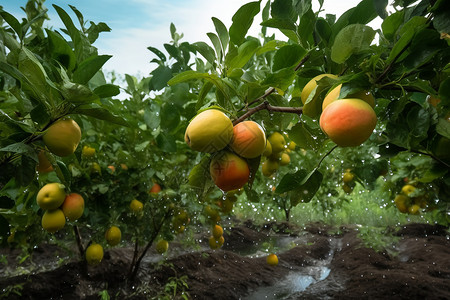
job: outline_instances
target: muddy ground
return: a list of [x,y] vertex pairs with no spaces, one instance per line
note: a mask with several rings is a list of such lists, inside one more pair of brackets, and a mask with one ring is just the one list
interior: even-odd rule
[[[247,222],[226,230],[224,248],[212,252],[206,248],[206,236],[200,237],[202,248],[195,251],[185,250],[181,244],[173,243],[170,247],[170,255],[164,258],[151,251],[143,262],[136,282],[132,286],[125,280],[132,251],[126,247],[112,249],[106,252],[103,262],[98,267],[88,267],[80,261],[67,261],[69,249],[64,250],[54,245],[45,244],[36,248],[31,259],[20,265],[16,259],[19,250],[0,249],[0,254],[8,258],[8,264],[0,263],[0,298],[13,299],[100,299],[100,293],[107,294],[113,299],[159,299],[174,293],[168,286],[177,286],[177,299],[184,288],[188,297],[194,299],[435,299],[450,299],[450,236],[448,228],[423,224],[412,224],[388,230],[387,234],[392,234],[396,241],[394,245],[378,252],[370,248],[366,248],[358,237],[358,228],[354,226],[345,226],[338,228],[330,228],[320,224],[311,224],[303,228],[297,228],[285,223],[259,226]],[[276,245],[279,262],[278,266],[268,266],[265,261],[265,253],[261,247],[267,240]],[[25,271],[34,268],[32,274],[17,275],[21,269]]]

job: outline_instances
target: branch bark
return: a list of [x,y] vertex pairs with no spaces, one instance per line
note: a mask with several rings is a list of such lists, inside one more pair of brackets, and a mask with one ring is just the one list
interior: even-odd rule
[[281,112],[298,114],[302,114],[303,110],[303,107],[290,107],[274,106],[270,105],[268,101],[264,101],[264,102],[255,107],[252,108],[244,114],[237,119],[233,121],[233,125],[235,125],[243,121],[249,117],[257,112],[265,109],[266,110],[274,112]]

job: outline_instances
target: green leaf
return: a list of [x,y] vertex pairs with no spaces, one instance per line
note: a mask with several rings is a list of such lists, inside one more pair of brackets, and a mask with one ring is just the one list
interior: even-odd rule
[[[442,5],[434,12],[433,26],[441,33],[447,33],[447,35],[450,31],[450,6],[448,1],[441,1]],[[446,2],[448,3],[444,4],[442,4]]]
[[116,124],[124,126],[128,126],[128,123],[121,117],[117,116],[113,114],[108,110],[98,105],[99,104],[91,103],[93,104],[81,105],[75,108],[72,112],[72,113],[77,114],[81,114],[92,117],[98,119],[107,121]]
[[61,93],[66,101],[79,104],[82,103],[90,103],[98,99],[98,96],[92,92],[89,88],[84,85],[79,84],[70,82],[65,82],[64,84],[60,86],[60,89]]
[[144,121],[149,128],[153,130],[157,128],[160,124],[161,120],[160,111],[160,106],[155,103],[151,103],[150,106],[145,107],[144,112]]
[[315,29],[318,34],[323,41],[324,41],[327,45],[332,35],[332,31],[331,28],[329,24],[326,20],[322,18],[318,18],[315,25]]
[[93,92],[99,97],[102,98],[107,98],[115,96],[119,94],[120,92],[120,87],[113,84],[104,84],[95,88]]
[[295,21],[297,17],[297,15],[292,5],[292,0],[275,0],[272,2],[271,9],[271,14],[273,18],[278,19],[289,19],[293,21]]
[[290,68],[284,68],[272,73],[269,73],[266,77],[262,82],[261,84],[278,88],[284,91],[285,90],[291,85],[295,78],[295,74],[294,69],[289,67]]
[[297,30],[297,26],[296,25],[292,20],[288,19],[273,19],[273,18],[262,22],[261,25],[262,26],[274,28],[290,30],[295,31]]
[[306,203],[310,202],[319,189],[321,185],[323,179],[323,175],[316,169],[311,175],[306,182],[302,185],[296,188],[290,192],[290,199],[291,203],[297,203],[301,202]]
[[246,35],[253,22],[254,17],[259,13],[260,9],[260,1],[256,1],[254,2],[250,2],[240,7],[237,12],[233,15],[232,20],[232,24],[229,30],[230,37],[230,41],[236,45],[239,45],[243,43]]
[[203,156],[200,162],[192,168],[190,172],[188,177],[188,181],[190,186],[196,189],[203,190],[207,181],[205,178],[210,178],[209,166],[210,164],[210,157],[205,155],[206,156]]
[[204,104],[206,97],[208,93],[211,89],[213,87],[213,83],[208,81],[206,82],[205,82],[200,90],[197,103],[196,104],[196,110],[199,110]]
[[450,139],[450,122],[442,118],[441,117],[438,121],[436,128],[436,132],[445,137],[449,139]]
[[366,24],[373,20],[377,15],[373,4],[373,0],[362,0],[357,6],[350,9],[343,13],[341,16],[332,27],[333,35],[336,36],[342,29],[348,25],[353,24]]
[[272,71],[274,72],[279,70],[285,68],[293,67],[297,65],[305,55],[308,52],[304,48],[299,45],[293,44],[284,46],[277,50],[274,56],[273,61]]
[[261,156],[257,156],[259,157],[248,159],[246,159],[247,163],[249,167],[250,173],[250,177],[247,183],[249,189],[252,189],[252,186],[255,179],[255,177],[258,171],[261,160]]
[[276,194],[282,194],[293,190],[297,193],[301,193],[303,197],[309,194],[309,199],[311,199],[320,186],[322,179],[322,174],[316,169],[309,173],[304,169],[300,169],[300,170],[294,173],[287,173],[280,181],[280,182],[276,188]]
[[216,57],[214,51],[209,45],[204,42],[197,42],[192,44],[196,51],[200,53],[210,64],[214,66],[216,63]]
[[223,55],[221,43],[218,36],[215,34],[210,32],[206,34],[210,39],[214,47],[217,57],[221,62]]
[[447,78],[441,82],[438,93],[443,105],[450,105],[450,78]]
[[74,53],[72,49],[65,39],[60,35],[54,32],[47,29],[46,31],[48,36],[49,46],[50,52],[53,58],[63,65],[66,69],[71,71],[75,68],[76,64],[76,58]]
[[147,49],[154,53],[154,54],[158,56],[159,59],[163,62],[165,62],[167,59],[163,52],[162,52],[158,49],[150,46],[148,47],[147,48]]
[[178,125],[180,122],[180,114],[177,107],[173,104],[169,103],[164,103],[164,104],[161,109],[161,122],[160,126],[164,132],[171,132],[175,129],[176,129]]
[[394,45],[390,53],[386,63],[390,63],[396,58],[398,62],[402,60],[397,58],[405,51],[405,48],[409,46],[416,32],[425,27],[427,19],[423,17],[415,16],[409,20],[406,24],[402,26],[398,33],[400,37],[398,41]]
[[2,152],[7,152],[21,154],[25,154],[30,157],[36,162],[38,162],[37,156],[35,153],[34,149],[30,146],[22,142],[11,144],[10,145],[0,148],[1,153]]
[[56,166],[56,173],[61,182],[62,183],[67,186],[69,186],[71,185],[72,177],[71,173],[68,169],[64,162],[58,160]]
[[176,75],[171,79],[168,82],[169,85],[174,85],[183,82],[196,79],[205,79],[211,76],[210,75],[209,73],[201,73],[193,70],[189,70],[178,74]]
[[373,4],[378,15],[379,16],[383,19],[386,19],[387,15],[387,13],[386,8],[388,4],[388,0],[374,0],[373,3]]
[[73,81],[82,84],[87,84],[89,81],[102,67],[112,56],[110,55],[102,55],[98,56],[96,55],[92,55],[80,63],[73,75]]
[[166,87],[167,86],[167,82],[172,78],[172,71],[169,67],[162,65],[161,65],[151,72],[152,77],[150,80],[149,85],[149,89],[158,91]]
[[177,150],[176,144],[175,140],[176,140],[174,136],[170,136],[162,132],[156,137],[156,140],[158,147],[162,150],[166,152],[176,152]]
[[237,55],[230,61],[226,62],[226,66],[228,67],[228,72],[230,72],[234,69],[237,68],[241,68],[251,59],[258,49],[259,47],[259,42],[254,40],[248,40],[239,46]]
[[83,38],[80,32],[75,26],[72,21],[69,15],[60,7],[54,4],[52,6],[54,7],[65,26],[69,35],[71,38],[74,45],[75,51],[77,58],[78,62],[84,55],[83,50]]
[[22,27],[19,21],[12,15],[7,12],[2,10],[1,12],[0,10],[0,15],[5,21],[17,34],[20,40],[24,39],[23,38],[23,32]]
[[87,29],[89,43],[93,44],[98,38],[99,37],[99,33],[104,32],[109,32],[112,30],[111,29],[106,23],[102,22],[100,22],[97,24],[90,22],[91,25],[90,26],[88,30]]
[[309,45],[314,45],[315,40],[314,42],[313,34],[315,26],[316,21],[316,17],[313,11],[310,8],[300,19],[300,23],[297,30],[298,35],[303,46],[306,47]]
[[404,64],[407,68],[408,71],[415,69],[423,65],[431,60],[435,55],[438,51],[443,50],[448,48],[447,43],[442,39],[440,37],[439,33],[434,30],[430,29],[424,29],[417,32],[412,40],[411,44],[408,50],[409,54],[404,60]]
[[357,53],[361,51],[369,48],[370,44],[375,36],[375,31],[371,27],[360,24],[352,24],[342,29],[337,35],[331,50],[331,58],[334,62],[338,63],[342,63],[346,61],[351,55]]
[[18,69],[21,73],[27,80],[22,83],[28,83],[24,87],[26,88],[33,92],[34,92],[36,98],[40,99],[41,101],[45,101],[48,97],[49,91],[48,89],[49,85],[49,81],[47,81],[47,75],[42,65],[32,52],[26,48],[22,47],[19,53],[18,58]]
[[430,183],[439,178],[441,178],[448,172],[448,168],[447,168],[440,164],[433,164],[418,181],[425,183]]
[[214,17],[212,17],[212,22],[213,20],[214,25],[222,46],[223,53],[225,53],[230,39],[228,31],[225,25],[218,19]]
[[403,25],[404,17],[404,10],[400,11],[398,11],[390,15],[386,18],[384,20],[381,26],[383,33],[384,36],[389,40],[394,40],[395,36],[395,34],[400,26],[402,23]]

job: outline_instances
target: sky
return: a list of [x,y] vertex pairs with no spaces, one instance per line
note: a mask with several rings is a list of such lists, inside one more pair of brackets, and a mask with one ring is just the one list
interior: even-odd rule
[[[75,6],[84,16],[85,21],[104,22],[111,28],[111,32],[101,33],[99,38],[94,44],[98,49],[100,54],[106,54],[114,56],[103,66],[106,71],[114,71],[119,74],[128,74],[139,77],[146,76],[156,67],[156,63],[149,63],[155,56],[146,48],[150,46],[163,50],[163,44],[170,42],[170,23],[174,23],[178,33],[184,33],[183,41],[191,43],[201,41],[211,44],[206,34],[215,31],[211,16],[219,19],[229,28],[232,22],[232,17],[239,8],[251,0],[126,0],[46,0],[45,5],[49,10],[48,14],[51,20],[47,25],[57,29],[64,27],[51,4],[57,4],[70,14],[69,4]],[[342,13],[358,4],[361,0],[348,0],[342,1],[324,0],[324,13],[335,14],[339,17]],[[23,18],[25,14],[20,7],[26,4],[27,0],[2,0],[0,5],[8,12],[12,14],[17,18]],[[256,37],[260,31],[261,16],[257,15],[249,34]],[[382,20],[378,18],[368,25],[375,27],[380,26]],[[318,0],[313,0],[313,8],[318,9]],[[276,34],[277,38],[284,39],[283,34]],[[77,20],[72,12],[72,19]],[[263,0],[261,8],[267,1]]]

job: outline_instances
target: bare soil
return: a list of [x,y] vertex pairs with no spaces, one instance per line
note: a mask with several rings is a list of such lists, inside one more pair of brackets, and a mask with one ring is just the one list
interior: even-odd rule
[[[301,229],[287,223],[275,223],[257,226],[247,222],[226,231],[225,238],[226,242],[222,249],[214,251],[206,249],[206,238],[202,238],[202,250],[191,251],[176,243],[170,244],[172,254],[163,259],[151,250],[144,261],[136,282],[130,284],[126,279],[132,252],[131,248],[124,247],[108,250],[101,264],[95,267],[86,266],[85,262],[74,260],[57,266],[59,258],[66,262],[71,250],[48,244],[41,245],[34,250],[32,258],[21,264],[16,260],[20,250],[0,249],[0,255],[7,256],[8,264],[0,264],[0,295],[7,299],[99,299],[100,291],[107,291],[112,299],[148,299],[162,297],[165,284],[177,278],[184,278],[188,286],[187,291],[191,299],[258,299],[262,293],[271,292],[263,298],[274,299],[450,299],[450,238],[448,228],[423,224],[411,224],[392,229],[392,233],[399,238],[394,248],[379,252],[365,246],[359,238],[355,227],[330,228],[321,224],[311,224]],[[328,270],[329,275],[314,282],[302,290],[280,291],[280,283],[286,283],[294,275],[313,270],[317,266],[322,266],[322,270]],[[260,246],[269,238],[275,238],[281,249],[284,243],[290,246],[278,252],[279,263],[276,267],[267,265]],[[35,271],[27,274],[18,275],[21,268]],[[178,291],[182,288],[179,284]]]

